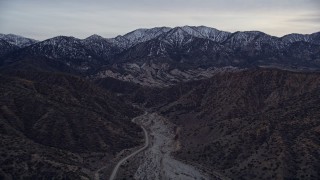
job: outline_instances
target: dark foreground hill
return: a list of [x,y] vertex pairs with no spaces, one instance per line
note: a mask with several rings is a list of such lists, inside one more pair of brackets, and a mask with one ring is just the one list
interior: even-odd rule
[[183,84],[160,91],[147,91],[146,106],[157,107],[162,114],[166,116],[179,127],[178,138],[181,144],[174,156],[179,159],[200,165],[209,172],[217,171],[229,177],[237,179],[318,179],[320,175],[320,99],[320,73],[291,72],[272,69],[252,69],[240,72],[226,72],[214,75],[211,79]]
[[59,179],[64,178],[79,179],[81,176],[88,177],[93,169],[89,166],[90,162],[86,162],[85,157],[103,153],[104,157],[112,159],[114,155],[124,149],[136,146],[140,144],[142,139],[141,129],[130,121],[134,116],[138,115],[140,111],[124,103],[111,93],[99,88],[87,81],[75,76],[54,72],[37,71],[33,69],[19,69],[9,67],[1,71],[0,80],[0,133],[1,155],[0,162],[1,166],[0,177],[13,178],[13,179],[22,178],[36,179],[56,177]]

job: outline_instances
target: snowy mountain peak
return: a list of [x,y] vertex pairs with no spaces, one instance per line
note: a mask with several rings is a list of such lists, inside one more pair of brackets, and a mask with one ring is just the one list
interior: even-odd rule
[[31,54],[36,55],[44,56],[49,58],[64,59],[87,59],[91,56],[90,55],[84,44],[83,45],[82,40],[69,36],[59,36],[37,43],[26,48],[26,51]]
[[15,45],[21,48],[24,47],[28,46],[37,42],[39,42],[33,39],[27,38],[26,38],[22,36],[11,34],[0,34],[0,39],[2,39],[6,41],[11,44]]
[[98,40],[105,39],[105,38],[99,35],[95,34],[92,35],[84,39],[85,40]]
[[300,34],[294,33],[286,35],[282,37],[281,36],[282,41],[288,44],[296,42],[306,42],[314,44],[320,45],[320,32],[316,32],[318,33],[308,34]]
[[189,27],[176,27],[172,29],[167,33],[165,33],[161,39],[169,41],[171,40],[174,41],[181,41],[187,37],[191,37],[193,36],[197,37],[197,35],[194,35],[194,34],[193,30]]
[[231,37],[237,39],[253,39],[257,36],[259,35],[263,35],[264,33],[257,31],[238,31],[234,33],[233,33]]
[[191,26],[182,26],[184,27],[180,27],[180,28],[189,34],[193,36],[201,38],[205,38],[206,36],[203,34],[202,33],[200,30],[199,32],[200,28],[201,27]]
[[168,32],[171,28],[165,27],[154,27],[156,28],[146,29],[138,29],[130,32],[122,36],[118,36],[115,38],[108,39],[108,41],[115,44],[119,47],[123,49],[128,48],[139,43],[147,41],[157,37],[164,33]]
[[55,46],[57,45],[62,46],[74,44],[80,44],[81,42],[80,40],[74,37],[70,36],[59,36],[49,39],[46,40],[38,43],[36,44],[45,45],[51,45]]
[[291,43],[300,41],[309,42],[310,40],[310,35],[305,35],[293,33],[291,34],[289,34],[282,37],[282,40],[287,43]]
[[220,31],[214,28],[210,28],[205,26],[183,26],[181,27],[176,27],[171,30],[167,33],[166,37],[173,36],[174,34],[175,38],[177,38],[181,39],[185,39],[185,37],[190,36],[198,38],[208,39],[217,42],[222,42],[228,38],[231,33],[222,31]]
[[134,31],[128,33],[123,36],[126,39],[130,42],[138,41],[139,42],[143,42],[154,38],[164,33],[168,32],[171,28],[163,27],[155,27],[157,28],[147,29],[138,29]]
[[65,41],[78,40],[78,39],[72,36],[58,36],[51,38],[44,41]]

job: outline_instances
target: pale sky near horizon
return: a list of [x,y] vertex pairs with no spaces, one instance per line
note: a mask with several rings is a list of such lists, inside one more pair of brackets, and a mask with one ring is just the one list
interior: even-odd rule
[[230,32],[255,30],[262,31],[268,34],[276,36],[281,36],[291,33],[297,33],[308,34],[320,31],[320,0],[156,0],[65,0],[0,0],[0,33],[8,34],[12,33],[40,40],[42,40],[59,35],[73,36],[79,38],[84,38],[94,34],[98,34],[104,37],[114,37],[121,34],[124,34],[138,28],[149,28],[163,26],[174,27],[188,25],[195,26],[202,25]]

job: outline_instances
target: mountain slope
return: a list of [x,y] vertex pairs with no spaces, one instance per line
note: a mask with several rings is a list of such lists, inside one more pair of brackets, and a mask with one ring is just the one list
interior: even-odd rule
[[[283,64],[287,65],[300,64],[304,60],[301,56],[310,54],[312,57],[311,62],[316,62],[317,66],[319,58],[317,50],[310,50],[309,46],[319,49],[319,39],[315,38],[317,33],[310,35],[300,35],[306,38],[294,38],[293,35],[289,35],[283,38],[279,38],[268,35],[261,32],[254,31],[244,32],[228,33],[208,28],[207,31],[211,33],[206,34],[198,32],[206,27],[193,27],[185,26],[183,27],[176,27],[154,39],[140,44],[135,47],[130,48],[121,54],[118,59],[122,62],[124,61],[128,62],[133,61],[138,58],[150,59],[167,58],[168,60],[177,61],[184,64],[193,63],[193,67],[196,64],[205,64],[209,66],[215,66],[222,64],[237,66],[246,66],[249,64],[255,65],[278,64]],[[307,45],[305,47],[301,46],[299,47],[306,52],[299,52],[299,55],[293,56],[294,60],[286,56],[292,47],[298,43]],[[293,61],[288,64],[288,61]]]
[[15,45],[11,44],[6,41],[2,39],[0,39],[0,58],[4,57],[4,56],[13,52],[18,49],[19,49],[19,47]]
[[185,26],[176,28],[159,27],[148,29],[138,29],[122,36],[107,39],[97,35],[93,35],[83,40],[72,37],[60,36],[36,43],[19,50],[3,42],[3,56],[0,60],[2,65],[13,63],[24,59],[27,57],[55,60],[64,67],[69,67],[69,71],[96,79],[109,78],[114,78],[123,81],[127,81],[148,86],[167,86],[181,82],[206,78],[212,76],[216,71],[212,69],[233,67],[240,69],[262,66],[301,70],[320,70],[320,45],[319,32],[308,35],[292,34],[280,38],[256,31],[248,31],[231,33],[203,26]]
[[[307,38],[295,38],[293,34],[282,38],[271,36],[261,32],[255,31],[228,33],[211,28],[203,27],[183,26],[185,27],[177,27],[165,32],[151,40],[139,43],[119,53],[112,62],[113,66],[103,66],[96,70],[92,77],[97,79],[110,78],[115,78],[122,81],[127,81],[149,86],[166,86],[189,80],[194,80],[209,77],[215,73],[217,68],[233,67],[242,69],[260,66],[274,67],[286,69],[309,70],[318,70],[320,67],[320,49],[319,40],[316,33],[309,35],[300,35]],[[197,77],[199,71],[204,72],[205,77]]]
[[198,164],[208,172],[217,171],[231,178],[240,179],[277,179],[308,178],[315,179],[319,178],[319,141],[320,113],[319,99],[320,77],[319,73],[310,73],[294,72],[272,69],[252,69],[239,72],[224,72],[214,75],[211,79],[192,82],[169,88],[163,91],[148,92],[145,104],[158,110],[177,125],[178,139],[180,143],[175,154],[176,157],[192,164]]
[[33,39],[27,38],[20,36],[12,34],[0,34],[0,39],[4,40],[9,43],[13,45],[17,46],[21,48],[31,45],[39,41]]
[[135,45],[155,38],[164,33],[169,31],[172,28],[164,27],[155,27],[157,28],[145,29],[138,29],[128,33],[122,36],[116,36],[118,37],[108,39],[109,42],[113,44],[122,49],[126,49],[131,47]]
[[108,63],[109,60],[113,59],[113,57],[114,55],[119,53],[120,51],[120,49],[116,47],[117,46],[113,44],[108,41],[108,39],[106,39],[100,36],[96,35],[93,35],[89,37],[83,40],[82,39],[82,43],[85,47],[85,48],[89,50],[93,57],[91,58],[96,58],[106,62],[104,63]]
[[[8,78],[2,77],[2,101],[2,106],[8,114],[3,111],[9,118],[7,123],[11,124],[10,119],[17,121],[13,125],[17,130],[22,132],[31,139],[43,144],[73,151],[102,151],[113,147],[111,152],[117,150],[126,144],[135,141],[127,139],[125,143],[120,140],[128,138],[125,132],[129,132],[120,120],[130,124],[129,117],[135,114],[133,110],[130,106],[122,105],[122,103],[107,93],[93,86],[79,78],[67,76],[60,74],[29,72],[18,71],[14,73],[23,79]],[[22,126],[15,127],[18,123]],[[112,139],[119,139],[113,142]],[[63,140],[61,137],[68,138]],[[6,94],[10,92],[10,95]]]
[[280,39],[286,43],[301,42],[307,42],[320,45],[320,32],[316,32],[318,33],[315,33],[308,35],[297,34],[295,33],[283,36],[283,37]]
[[108,64],[108,62],[114,53],[118,52],[118,50],[103,38],[95,36],[90,37],[84,40],[82,40],[72,37],[62,36],[58,36],[29,46],[25,48],[16,51],[12,53],[2,60],[4,65],[19,61],[25,59],[29,57],[41,59],[51,59],[55,60],[59,63],[63,64],[71,69],[80,73],[87,73],[94,69],[100,65],[104,64]]
[[16,66],[12,65],[1,69],[0,74],[0,132],[2,148],[6,155],[0,158],[1,169],[0,173],[1,177],[10,177],[14,179],[22,177],[31,178],[48,178],[55,177],[59,179],[72,178],[91,177],[93,172],[99,167],[99,163],[106,161],[110,162],[121,150],[139,145],[143,136],[139,127],[130,121],[134,116],[138,115],[140,111],[118,99],[115,95],[96,86],[78,77],[56,72],[43,71],[37,68],[41,67],[23,69],[25,66]]

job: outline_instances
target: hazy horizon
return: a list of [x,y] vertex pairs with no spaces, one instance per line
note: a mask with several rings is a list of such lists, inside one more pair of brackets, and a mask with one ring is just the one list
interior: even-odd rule
[[7,34],[15,34],[39,40],[51,38],[59,35],[72,36],[83,39],[93,34],[97,34],[107,38],[110,38],[125,34],[136,29],[144,28],[163,27],[161,26],[172,27],[188,25],[191,26],[199,26],[201,25],[215,28],[219,30],[231,32],[242,31],[261,31],[268,34],[279,37],[287,34],[294,33],[309,34],[320,31],[320,1],[316,0],[233,0],[204,0],[200,2],[195,0],[164,0],[159,2],[154,0],[140,0],[134,1],[124,0],[115,2],[98,0],[89,1],[85,0],[53,1],[45,0],[31,0],[27,1],[19,0],[14,1],[10,0],[5,0],[0,2],[0,33]]

